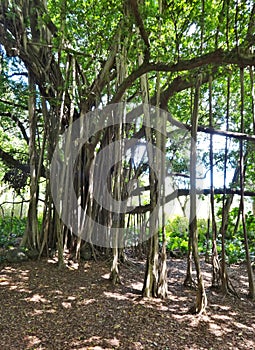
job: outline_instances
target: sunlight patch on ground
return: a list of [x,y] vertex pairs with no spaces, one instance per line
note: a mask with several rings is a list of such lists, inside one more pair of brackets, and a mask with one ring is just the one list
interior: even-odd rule
[[160,311],[169,311],[169,307],[162,304],[162,300],[160,299],[154,299],[143,297],[139,302],[140,305],[143,305],[148,308],[152,309],[156,309]]
[[219,306],[221,310],[227,311],[231,309],[231,307],[227,306],[226,306],[222,305],[224,306]]
[[143,283],[139,282],[134,282],[130,284],[130,287],[133,289],[141,291],[143,287]]
[[255,342],[250,340],[246,340],[248,341],[245,341],[246,348],[247,350],[250,349],[254,350],[255,348]]
[[47,260],[47,262],[53,264],[57,264],[58,262],[58,261],[57,257],[53,257],[55,258],[51,258]]
[[35,294],[31,297],[25,298],[24,300],[37,303],[39,302],[46,303],[51,303],[50,301],[46,299],[42,296],[39,294]]
[[34,346],[35,346],[40,344],[41,342],[41,340],[36,336],[27,336],[24,338],[27,343],[27,348],[32,348],[33,350]]
[[0,286],[5,286],[10,284],[11,282],[11,281],[10,277],[6,275],[2,275],[0,278]]
[[[43,315],[43,314],[47,313],[48,314],[55,314],[57,311],[56,310],[52,308],[50,309],[45,309],[45,308],[42,310],[38,309],[34,309],[33,312],[29,312],[28,314],[30,317]],[[31,323],[31,321],[28,321],[28,323]]]
[[190,327],[194,327],[195,328],[199,326],[201,322],[208,323],[210,323],[210,318],[206,315],[199,315],[195,316],[191,314],[186,314],[182,317],[184,317],[186,321],[189,320],[189,323]]
[[173,301],[182,302],[186,302],[187,301],[187,297],[182,297],[175,295],[171,295],[170,300]]
[[233,311],[232,311],[228,313],[230,314],[228,315],[234,316],[232,317],[237,316],[237,312]]
[[135,350],[139,350],[142,349],[140,350],[144,349],[144,348],[140,342],[134,342],[134,348]]
[[[222,325],[222,328],[224,332],[224,334],[231,333],[233,333],[233,331],[235,335],[235,331],[232,329],[234,328],[230,328],[224,325]],[[232,325],[230,326],[232,327]]]
[[174,314],[173,313],[172,317],[177,320],[179,321],[183,321],[186,320],[186,315]]
[[221,327],[218,325],[214,323],[210,322],[209,323],[209,328],[210,332],[216,336],[216,337],[220,337],[223,336],[223,332]]
[[71,302],[62,302],[61,304],[64,309],[68,309],[72,308],[72,306]]
[[56,294],[61,295],[64,293],[62,291],[58,290],[54,290],[55,295]]
[[232,318],[226,315],[212,315],[212,318],[217,320],[221,320],[219,321],[224,320],[231,320]]
[[250,327],[248,327],[245,325],[241,323],[237,322],[233,322],[233,326],[234,325],[238,328],[243,329],[250,330]]
[[69,261],[67,265],[66,265],[69,270],[78,270],[79,268],[79,263],[77,262]]
[[203,274],[202,272],[204,278],[207,278],[209,281],[211,278],[211,273],[204,271],[203,270]]
[[34,311],[32,314],[30,311],[29,315],[34,316],[38,316],[43,314],[44,312],[44,310],[34,309]]
[[[80,341],[74,341],[71,346],[75,346],[80,350],[86,349],[87,350],[110,350],[112,349],[120,346],[120,341],[115,337],[111,339],[102,338],[98,336],[93,336],[88,339]],[[106,343],[109,347],[110,348],[103,346],[102,348],[100,345],[96,345],[103,342],[105,345]],[[80,347],[80,346],[85,345],[85,344],[89,345],[85,347]]]
[[108,292],[104,292],[104,295],[109,298],[114,298],[118,300],[128,300],[130,299],[125,296],[118,293]]
[[[4,267],[1,272],[0,282],[0,286],[9,286],[10,291],[11,290],[16,290],[20,292],[25,292],[29,293],[30,292],[28,288],[25,288],[25,285],[29,279],[28,273],[31,271],[27,270],[21,270],[8,266]],[[15,274],[18,274],[20,281],[13,283],[13,274],[15,278]]]
[[[15,290],[18,289],[18,285],[11,285],[9,289],[11,290]],[[23,290],[22,289],[22,291],[23,291]]]
[[85,305],[83,306],[88,305],[92,303],[96,302],[96,299],[83,299],[83,300],[78,302],[77,305]]
[[171,302],[170,307],[169,305],[169,310],[172,314],[172,317],[179,320],[179,321],[183,321],[185,320],[185,316],[187,316],[188,301],[187,297],[180,297],[171,294],[169,298],[169,299]]
[[107,343],[109,343],[109,345],[114,346],[119,346],[120,342],[117,338],[114,337],[113,339],[107,340]]
[[28,289],[30,288],[24,288],[23,283],[18,283],[16,284],[10,285],[9,289],[13,291],[13,290],[21,293],[29,293],[30,295],[31,291]]

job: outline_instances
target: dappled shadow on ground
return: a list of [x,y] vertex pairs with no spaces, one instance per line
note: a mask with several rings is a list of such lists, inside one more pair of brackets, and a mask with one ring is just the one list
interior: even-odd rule
[[[114,287],[109,283],[109,266],[104,262],[83,264],[79,269],[69,268],[60,271],[54,262],[28,262],[18,265],[2,265],[0,275],[0,349],[68,349],[72,350],[93,349],[160,349],[164,350],[171,349],[233,349],[255,349],[255,304],[245,298],[239,300],[230,296],[224,297],[218,292],[210,290],[210,265],[203,264],[209,304],[207,314],[202,316],[194,316],[187,313],[195,298],[195,292],[184,287],[183,282],[186,266],[185,261],[176,259],[169,262],[169,297],[166,301],[140,298],[143,278],[144,263],[134,261],[130,264],[121,266],[122,285]],[[244,266],[233,266],[230,273],[238,290],[244,293],[247,288]]]

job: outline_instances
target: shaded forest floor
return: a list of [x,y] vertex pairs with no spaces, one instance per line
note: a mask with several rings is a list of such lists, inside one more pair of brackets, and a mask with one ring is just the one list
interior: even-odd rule
[[108,280],[109,272],[109,264],[105,262],[85,262],[77,270],[75,265],[60,271],[54,261],[31,261],[18,264],[4,264],[0,266],[0,348],[5,350],[40,349],[69,350],[95,349],[154,349],[167,350],[183,349],[187,350],[206,349],[214,350],[219,349],[255,349],[255,304],[246,298],[247,286],[246,270],[243,265],[231,265],[230,274],[232,282],[240,294],[240,299],[229,296],[224,297],[218,292],[210,289],[210,265],[202,263],[207,288],[208,304],[207,314],[202,316],[193,316],[187,313],[195,298],[195,291],[183,287],[186,265],[185,260],[175,259],[169,261],[169,297],[166,301],[142,299],[140,295],[143,280],[144,266],[142,262],[135,261],[131,264],[121,266],[122,285],[113,287]]

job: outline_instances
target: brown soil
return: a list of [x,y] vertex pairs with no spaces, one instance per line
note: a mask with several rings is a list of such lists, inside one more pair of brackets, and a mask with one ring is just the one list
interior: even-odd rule
[[142,286],[144,266],[142,262],[134,261],[130,264],[121,266],[122,284],[114,287],[109,281],[109,265],[105,262],[87,262],[78,268],[74,265],[60,271],[54,261],[27,262],[20,264],[0,265],[0,349],[8,350],[39,349],[69,350],[95,349],[138,349],[187,350],[204,349],[219,350],[255,349],[255,303],[246,298],[247,290],[246,270],[243,265],[231,266],[230,275],[233,284],[240,295],[240,299],[224,295],[209,288],[211,275],[209,264],[202,263],[206,282],[208,301],[207,314],[202,316],[189,315],[188,311],[194,302],[195,291],[183,287],[186,264],[184,260],[174,259],[169,262],[169,298],[165,301],[154,299],[142,299],[140,295]]

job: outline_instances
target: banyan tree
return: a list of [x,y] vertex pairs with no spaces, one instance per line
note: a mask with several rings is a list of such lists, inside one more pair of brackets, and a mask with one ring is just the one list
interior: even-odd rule
[[[235,194],[239,199],[249,283],[249,296],[255,298],[254,281],[249,250],[249,236],[245,223],[245,197],[254,198],[254,167],[255,97],[254,82],[255,6],[252,1],[195,1],[191,2],[154,0],[75,1],[63,0],[2,0],[0,10],[1,78],[1,118],[16,128],[26,153],[23,159],[18,153],[18,145],[10,152],[0,145],[1,162],[8,168],[18,170],[25,179],[29,177],[30,196],[27,217],[27,226],[21,244],[37,251],[40,257],[56,249],[60,266],[64,264],[64,252],[68,248],[78,260],[82,246],[88,246],[96,260],[99,254],[109,254],[112,262],[110,276],[114,284],[120,282],[119,262],[125,260],[125,246],[142,244],[147,256],[143,296],[167,297],[167,278],[165,224],[171,211],[167,206],[185,196],[189,196],[189,249],[186,284],[197,284],[197,297],[193,312],[200,313],[206,308],[206,297],[198,250],[197,219],[197,197],[203,195],[210,196],[213,285],[220,285],[225,293],[235,293],[228,276],[224,244],[230,208]],[[221,226],[218,230],[215,219],[215,195],[220,195]],[[215,166],[221,169],[221,186],[215,187]],[[209,186],[201,187],[198,180],[209,173]],[[38,227],[38,206],[42,203],[42,225]],[[192,260],[196,270],[196,282],[192,276]],[[221,142],[221,150],[215,148],[215,138]],[[220,257],[218,251],[220,238]]]

